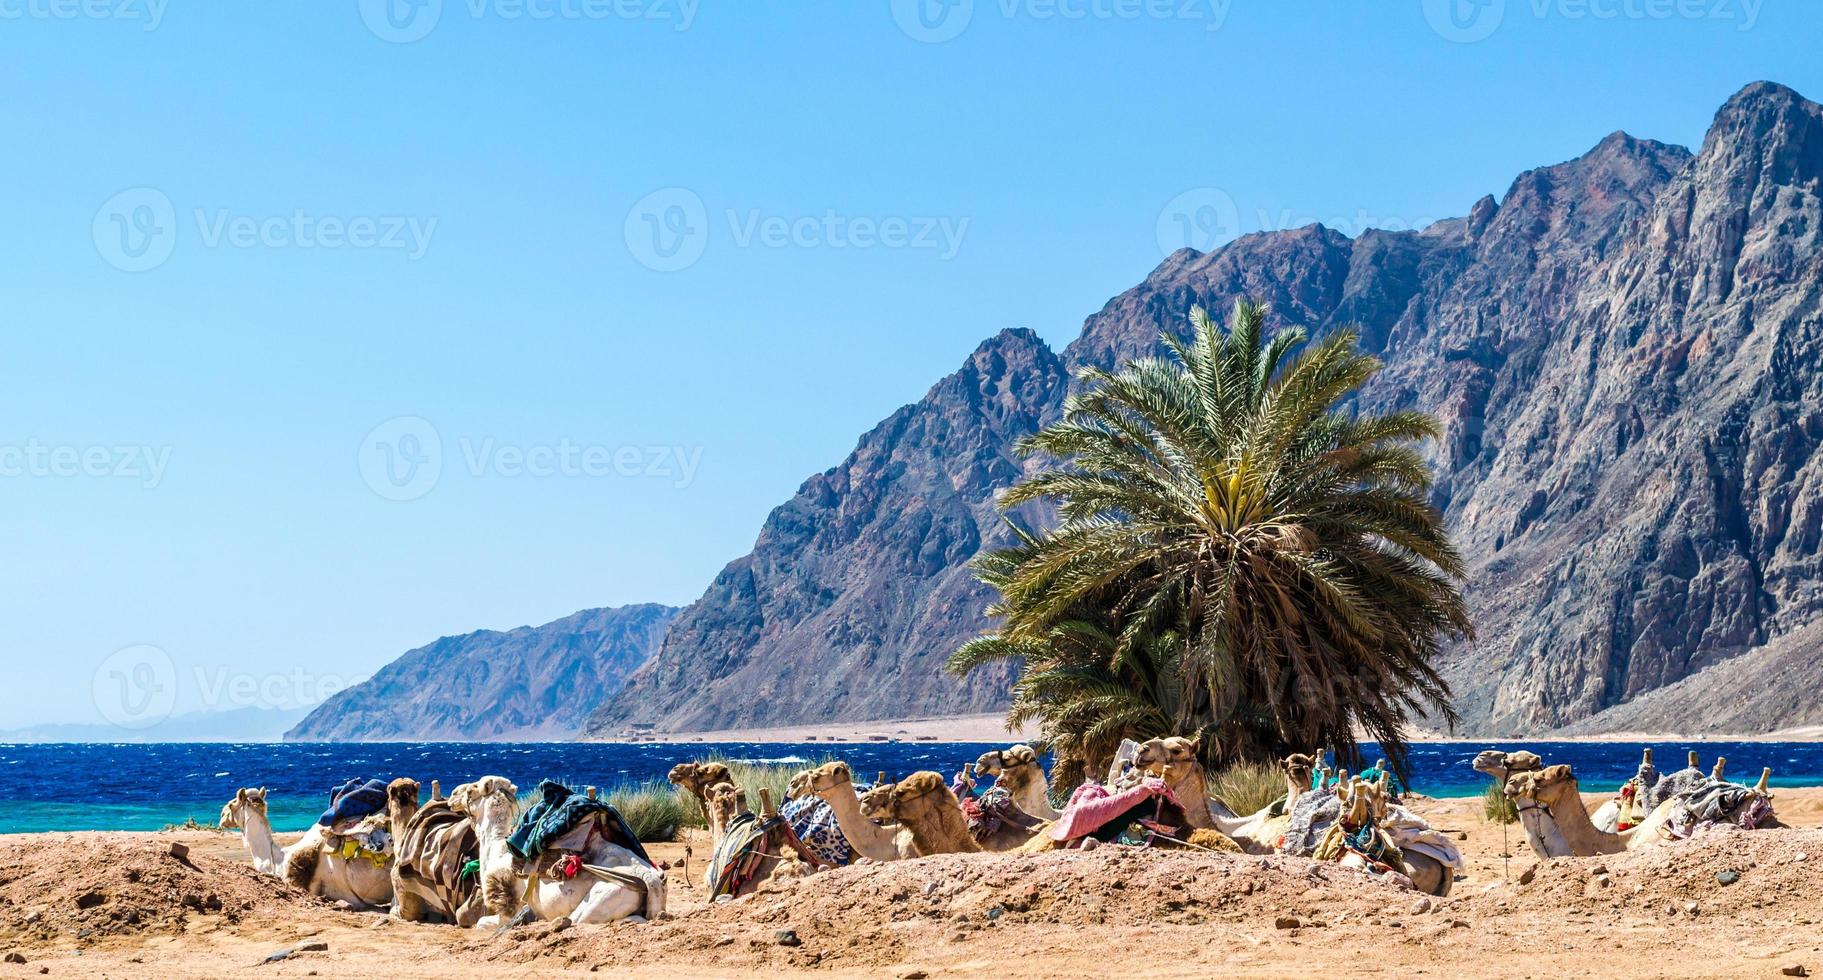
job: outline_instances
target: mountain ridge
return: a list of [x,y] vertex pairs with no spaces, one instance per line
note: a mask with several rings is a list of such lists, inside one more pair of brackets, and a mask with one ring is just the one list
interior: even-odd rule
[[[1823,420],[1800,404],[1819,389],[1816,191],[1823,149],[1818,107],[1782,85],[1755,82],[1724,102],[1698,151],[1613,131],[1577,158],[1519,173],[1505,192],[1419,231],[1366,230],[1353,239],[1320,225],[1246,235],[1206,254],[1181,249],[1090,317],[1058,358],[1069,372],[1155,351],[1160,331],[1182,332],[1191,305],[1223,311],[1242,296],[1270,302],[1277,322],[1322,331],[1350,322],[1387,366],[1355,399],[1365,408],[1422,408],[1439,416],[1445,435],[1428,451],[1437,470],[1437,497],[1472,568],[1466,591],[1482,640],[1450,648],[1445,663],[1467,726],[1488,734],[1532,733],[1574,723],[1736,656],[1823,615],[1823,579],[1812,507],[1791,494],[1823,476]],[[805,680],[830,669],[847,677],[844,638],[826,633],[758,669],[727,635],[677,633],[587,728],[596,735],[632,717],[677,730],[858,716],[881,699]],[[809,619],[773,593],[774,579],[714,585],[686,614],[700,623],[740,608],[779,635],[794,635]],[[762,682],[764,710],[691,700],[693,685],[718,685],[732,668]],[[864,547],[818,557],[844,584],[825,599],[880,587]],[[935,628],[898,636],[900,654],[924,664],[965,633],[954,616]],[[976,484],[926,487],[984,502],[1022,470],[1014,463]],[[1035,425],[1057,412],[1062,392],[1048,389],[1008,411]],[[778,569],[794,565],[791,541],[762,534],[754,554]],[[1007,458],[1015,432],[982,426],[973,435],[982,452]],[[814,487],[831,515],[866,487]],[[1771,509],[1803,510],[1802,536],[1778,534]],[[982,704],[939,687],[939,703]],[[949,595],[982,601],[981,591],[957,587]]]

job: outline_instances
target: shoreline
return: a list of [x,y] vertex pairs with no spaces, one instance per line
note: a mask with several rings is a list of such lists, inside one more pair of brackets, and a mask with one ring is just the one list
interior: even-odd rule
[[[676,732],[622,732],[615,736],[580,740],[605,744],[680,744],[725,742],[767,744],[804,744],[824,741],[833,745],[898,742],[963,743],[1028,742],[1038,735],[1036,726],[1029,725],[1013,733],[1007,730],[1003,713],[969,715]],[[1410,744],[1506,744],[1524,742],[1569,744],[1591,743],[1823,742],[1823,726],[1807,726],[1764,733],[1621,732],[1580,735],[1548,733],[1526,734],[1455,734],[1415,729]]]

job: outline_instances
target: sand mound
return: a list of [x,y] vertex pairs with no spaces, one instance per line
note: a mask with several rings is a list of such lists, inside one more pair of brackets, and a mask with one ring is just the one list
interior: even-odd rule
[[[1276,919],[1290,915],[1318,919],[1347,914],[1362,916],[1416,900],[1415,892],[1349,869],[1307,860],[1104,847],[1088,853],[944,855],[912,861],[854,866],[769,885],[753,896],[701,908],[629,934],[624,927],[605,932],[525,930],[526,934],[485,948],[490,956],[516,960],[552,955],[605,965],[650,960],[656,949],[697,964],[854,966],[897,962],[909,954],[908,943],[927,942],[933,929],[953,941],[966,941],[973,933],[1014,925],[1089,926],[1147,924],[1190,925],[1248,920],[1271,930]],[[794,934],[799,945],[779,942],[785,931]]]
[[59,840],[54,838],[0,844],[0,934],[16,939],[95,938],[145,933],[182,933],[193,919],[212,917],[231,924],[251,916],[269,920],[305,908],[322,912],[327,906],[308,894],[247,866],[194,854],[181,859],[170,854],[170,844],[139,839],[110,840],[100,834]]
[[1708,916],[1760,915],[1765,909],[1791,905],[1794,899],[1823,894],[1823,830],[1752,830],[1724,827],[1701,832],[1688,841],[1668,842],[1614,856],[1555,859],[1539,863],[1529,883],[1518,884],[1506,895],[1489,893],[1470,899],[1470,906],[1508,903],[1539,911],[1564,910],[1591,911],[1631,908],[1666,915],[1688,915],[1694,901],[1697,914]]

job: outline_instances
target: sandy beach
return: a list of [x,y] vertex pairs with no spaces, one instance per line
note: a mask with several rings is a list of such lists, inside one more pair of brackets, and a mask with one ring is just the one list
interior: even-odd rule
[[[628,732],[606,741],[677,744],[731,742],[774,743],[830,742],[838,744],[876,741],[989,743],[1028,740],[1038,735],[1035,726],[1009,732],[1003,712],[930,718],[842,722],[763,728],[747,728],[689,732]],[[1619,732],[1590,735],[1552,735],[1524,736],[1528,741],[1611,743],[1730,742],[1823,741],[1823,726],[1808,726],[1769,732],[1742,734],[1707,732]],[[1498,743],[1516,741],[1521,736],[1475,735],[1419,729],[1411,734],[1413,743]]]
[[[373,972],[449,976],[578,976],[605,970],[632,977],[745,977],[754,974],[878,977],[1283,976],[1287,970],[1347,975],[1606,975],[1642,977],[1778,976],[1796,966],[1823,971],[1815,897],[1823,887],[1823,788],[1779,789],[1777,811],[1790,830],[1723,831],[1618,856],[1536,862],[1519,830],[1483,822],[1480,799],[1419,799],[1413,809],[1458,840],[1470,866],[1448,899],[1429,899],[1339,867],[1305,860],[1113,848],[1041,855],[954,855],[826,872],[728,903],[705,905],[700,887],[708,849],[704,834],[651,848],[655,859],[671,863],[671,915],[661,922],[563,929],[537,923],[499,937],[345,911],[285,889],[251,871],[237,836],[211,832],[37,834],[0,837],[0,976],[144,977],[353,975]],[[262,966],[268,954],[308,944],[326,947]],[[191,847],[182,861],[169,854],[173,842]],[[801,945],[778,942],[790,930]]]

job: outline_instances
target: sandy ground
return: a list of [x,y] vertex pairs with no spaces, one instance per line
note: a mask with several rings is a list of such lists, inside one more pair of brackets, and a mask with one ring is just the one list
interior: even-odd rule
[[[1721,977],[1778,977],[1794,966],[1823,972],[1823,788],[1778,790],[1777,813],[1794,830],[1721,831],[1620,856],[1536,863],[1519,832],[1481,821],[1479,799],[1417,800],[1414,808],[1459,841],[1471,865],[1450,898],[1432,901],[1335,866],[1300,860],[1114,848],[1049,855],[955,855],[827,872],[730,903],[704,905],[700,889],[708,842],[702,837],[652,847],[655,859],[673,862],[672,916],[659,923],[552,930],[541,923],[498,937],[338,910],[252,872],[235,836],[205,832],[40,834],[0,837],[0,960],[0,978],[50,976],[135,978],[389,974],[456,977],[580,976],[593,972],[655,978],[802,975],[897,978],[1122,977],[1338,975]],[[328,947],[268,965],[266,955],[308,942]],[[192,846],[183,863],[168,855],[172,841]],[[1715,877],[1726,870],[1740,877],[1726,886]],[[801,945],[779,944],[788,929]]]
[[[628,733],[601,741],[656,743],[772,742],[795,743],[816,741],[858,743],[892,741],[913,741],[987,743],[1029,740],[1037,735],[1035,726],[1009,733],[1002,713],[932,718],[890,720],[676,733]],[[1576,736],[1537,735],[1535,740],[1601,743],[1611,742],[1650,743],[1698,742],[1823,741],[1823,726],[1810,726],[1767,733],[1737,734],[1654,732],[1623,732]],[[1473,736],[1418,729],[1413,731],[1413,742],[1480,743],[1513,741],[1513,736]],[[1361,740],[1372,740],[1364,733],[1356,733]]]

